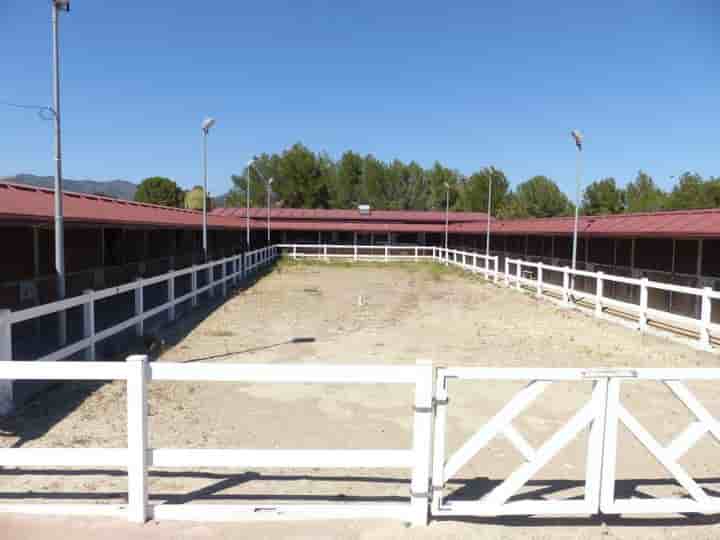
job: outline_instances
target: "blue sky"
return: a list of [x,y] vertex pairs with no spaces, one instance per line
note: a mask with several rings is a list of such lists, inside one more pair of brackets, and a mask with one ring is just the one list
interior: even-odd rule
[[[152,175],[166,175],[188,188],[200,180],[200,122],[206,114],[219,119],[210,139],[210,192],[227,191],[232,172],[238,172],[253,153],[279,151],[297,141],[337,157],[347,148],[389,159],[416,160],[429,167],[435,159],[466,174],[490,163],[504,170],[514,185],[537,173],[551,176],[568,193],[574,192],[575,154],[569,131],[577,127],[586,134],[584,174],[587,181],[613,175],[623,184],[643,168],[664,188],[673,184],[669,177],[690,170],[720,177],[717,127],[720,123],[720,3],[711,0],[570,2],[386,1],[343,2],[339,1],[127,0],[121,2],[73,0],[71,12],[62,19],[64,168],[67,178],[122,179],[137,181]],[[0,101],[47,105],[51,103],[50,0],[0,0]],[[31,112],[0,106],[0,177],[20,172],[52,175],[52,125]]]

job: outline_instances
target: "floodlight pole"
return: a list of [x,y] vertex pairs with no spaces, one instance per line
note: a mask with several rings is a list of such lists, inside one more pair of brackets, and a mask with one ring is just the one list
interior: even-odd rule
[[582,159],[582,148],[578,145],[578,149],[576,165],[576,198],[574,224],[573,241],[572,264],[572,269],[575,270],[577,265],[578,230],[578,229],[580,198],[581,173]]
[[448,250],[448,235],[449,213],[449,195],[450,187],[448,183],[445,183],[446,191],[446,201],[445,224],[445,249]]
[[207,139],[209,128],[202,127],[203,139],[203,173],[204,177],[203,182],[203,226],[202,237],[204,261],[206,263],[208,259],[207,236],[207,169]]
[[269,246],[271,242],[271,226],[270,222],[271,218],[271,207],[270,209],[271,196],[270,192],[272,183],[274,179],[271,177],[267,183],[267,245]]
[[248,167],[246,185],[246,249],[250,249],[250,218],[249,214],[250,210],[250,197],[251,167],[249,163]]
[[489,168],[488,191],[488,205],[487,220],[486,243],[486,268],[489,264],[490,248],[490,238],[491,216],[492,205],[491,204],[492,198],[493,176],[494,169],[491,167]]
[[[58,300],[64,299],[66,294],[64,251],[64,231],[63,208],[62,173],[61,117],[60,106],[60,64],[59,41],[59,9],[69,10],[69,2],[60,2],[56,0],[52,0],[53,57],[53,110],[55,133],[55,168],[54,191],[54,222],[55,266],[57,285],[57,294]],[[64,346],[67,341],[67,332],[66,311],[58,311],[58,330],[59,346]]]

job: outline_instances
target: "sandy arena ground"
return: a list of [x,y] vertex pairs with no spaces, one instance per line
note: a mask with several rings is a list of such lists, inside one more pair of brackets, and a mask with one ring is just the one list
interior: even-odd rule
[[[599,321],[458,272],[431,265],[335,265],[286,263],[212,312],[198,312],[167,332],[168,347],[159,361],[183,362],[225,352],[246,351],[214,362],[409,364],[422,357],[438,365],[558,367],[634,366],[639,367],[718,367],[718,357],[658,337],[644,336],[615,324]],[[241,448],[410,448],[412,387],[384,385],[260,385],[213,383],[153,383],[150,390],[150,426],[152,447]],[[611,538],[720,538],[720,519],[671,516],[648,518],[518,519],[434,521],[428,528],[407,528],[400,522],[368,520],[323,522],[206,524],[167,522],[134,526],[121,520],[52,518],[0,515],[0,538],[43,538],[60,533],[79,539],[92,538],[407,538],[572,539]],[[408,471],[364,470],[152,470],[150,487],[151,501],[268,504],[322,501],[400,501],[409,494]],[[0,432],[0,447],[122,447],[126,445],[125,392],[123,383],[64,385],[28,406]],[[0,470],[0,502],[125,502],[125,472],[86,469],[42,470],[26,468]],[[454,450],[509,400],[521,384],[458,382],[451,385],[448,451]],[[554,384],[514,424],[536,449],[584,404],[590,392],[590,383]],[[663,445],[685,428],[691,417],[659,383],[636,383],[622,388],[623,403]],[[638,443],[621,431],[618,491],[624,496],[683,495],[683,491]],[[499,438],[488,446],[452,480],[447,491],[457,499],[476,499],[524,462],[508,441]],[[523,491],[541,497],[567,498],[582,494],[585,433],[540,471]],[[680,461],[711,495],[720,496],[717,446],[707,435]],[[690,385],[711,412],[720,413],[720,395],[709,385]],[[292,337],[314,337],[315,343],[285,344]]]

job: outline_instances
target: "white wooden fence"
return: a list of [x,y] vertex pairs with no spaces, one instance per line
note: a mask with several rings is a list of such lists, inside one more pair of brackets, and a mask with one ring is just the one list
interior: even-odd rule
[[[130,521],[143,522],[150,518],[206,521],[230,520],[375,517],[397,519],[418,524],[427,523],[431,463],[433,368],[429,362],[420,361],[415,365],[345,365],[271,364],[149,363],[146,356],[130,356],[126,362],[0,362],[0,373],[4,377],[28,380],[127,380],[127,448],[0,448],[0,466],[45,466],[128,467],[128,504],[1,504],[0,512],[126,516]],[[147,385],[157,381],[212,381],[256,383],[373,384],[377,383],[414,385],[413,442],[410,449],[346,450],[216,449],[149,448]],[[236,468],[271,467],[366,469],[410,469],[411,486],[407,503],[351,503],[295,505],[150,504],[148,493],[148,471],[149,467],[232,467]]]
[[472,253],[432,246],[393,246],[309,244],[280,244],[276,246],[281,250],[283,255],[294,260],[308,258],[328,261],[341,259],[354,261],[377,262],[416,262],[427,260],[456,265],[473,272],[483,273],[488,279],[491,275],[496,282],[499,275],[498,269],[499,258],[495,256],[489,256],[479,253]]
[[[70,515],[120,516],[134,522],[171,519],[203,521],[236,520],[363,518],[392,518],[423,526],[430,517],[454,516],[553,515],[635,514],[720,513],[720,497],[711,496],[677,461],[707,433],[720,443],[720,423],[681,381],[720,381],[720,369],[610,369],[434,367],[423,360],[414,365],[361,365],[149,363],[146,356],[130,356],[126,362],[0,362],[1,376],[26,380],[127,380],[127,448],[1,448],[0,467],[107,467],[128,468],[128,504],[94,504],[18,503],[0,504],[0,512]],[[355,450],[319,449],[206,449],[149,447],[148,383],[166,381],[212,381],[255,383],[338,384],[405,384],[414,386],[412,448]],[[410,471],[410,489],[407,502],[286,504],[182,504],[154,503],[147,488],[149,468],[269,468],[406,469]],[[617,434],[621,423],[688,493],[689,497],[629,499],[615,496],[616,464],[623,457]],[[464,380],[497,387],[498,381],[530,381],[459,447],[448,453],[448,409],[453,405],[451,382]],[[640,380],[665,384],[695,419],[665,447],[622,405],[620,388]],[[480,451],[499,435],[507,439],[526,461],[486,494],[475,500],[456,500],[444,493],[449,480]],[[559,382],[593,385],[588,397],[571,418],[537,448],[533,448],[512,423],[552,385]],[[538,471],[587,429],[583,498],[535,499],[518,492]],[[546,412],[540,421],[552,424],[556,419]],[[495,468],[491,457],[482,462],[491,471]]]
[[[643,333],[650,331],[650,322],[662,325],[669,331],[674,327],[680,330],[688,330],[695,333],[696,337],[695,345],[702,350],[712,350],[712,336],[720,332],[720,325],[711,321],[712,302],[720,299],[720,292],[714,291],[711,287],[695,288],[653,281],[643,278],[634,278],[549,265],[538,262],[532,262],[509,258],[505,260],[504,283],[508,286],[513,286],[519,290],[523,288],[534,291],[538,298],[546,298],[559,301],[562,306],[590,310],[597,316],[615,321],[627,321],[628,315],[634,318],[635,322],[629,324]],[[699,297],[701,309],[699,319],[648,306],[649,291],[653,289]],[[639,292],[639,300],[638,304],[608,297],[605,293],[608,284],[621,284],[638,287]],[[594,291],[590,292],[582,290],[576,286],[579,277],[594,282]],[[551,283],[547,279],[547,274],[552,272],[562,276],[562,284]]]
[[[272,246],[194,266],[146,279],[140,278],[128,284],[97,291],[88,290],[83,295],[18,311],[0,310],[0,360],[13,360],[13,325],[81,306],[83,311],[83,338],[35,360],[49,362],[61,360],[82,351],[86,360],[94,360],[96,356],[96,343],[134,326],[138,336],[143,336],[145,320],[166,311],[170,321],[175,320],[175,308],[180,303],[191,301],[193,306],[198,305],[199,296],[206,291],[212,298],[218,291],[225,297],[229,285],[235,285],[244,277],[257,271],[277,258],[279,250]],[[95,305],[100,300],[117,296],[133,291],[134,297],[134,316],[101,331],[96,331]],[[151,309],[144,309],[144,291],[146,287],[167,282],[167,301]],[[175,279],[190,275],[190,291],[182,296],[175,296]],[[12,407],[12,388],[5,388],[0,399],[0,414],[6,414]],[[202,272],[206,275],[205,284],[198,287],[198,277]],[[219,277],[216,277],[215,269],[219,269]]]

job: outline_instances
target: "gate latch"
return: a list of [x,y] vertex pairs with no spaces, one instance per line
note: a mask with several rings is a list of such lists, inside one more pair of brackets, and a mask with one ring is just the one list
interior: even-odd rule
[[608,378],[636,378],[638,375],[636,369],[626,368],[593,368],[582,371],[582,376],[589,379]]

